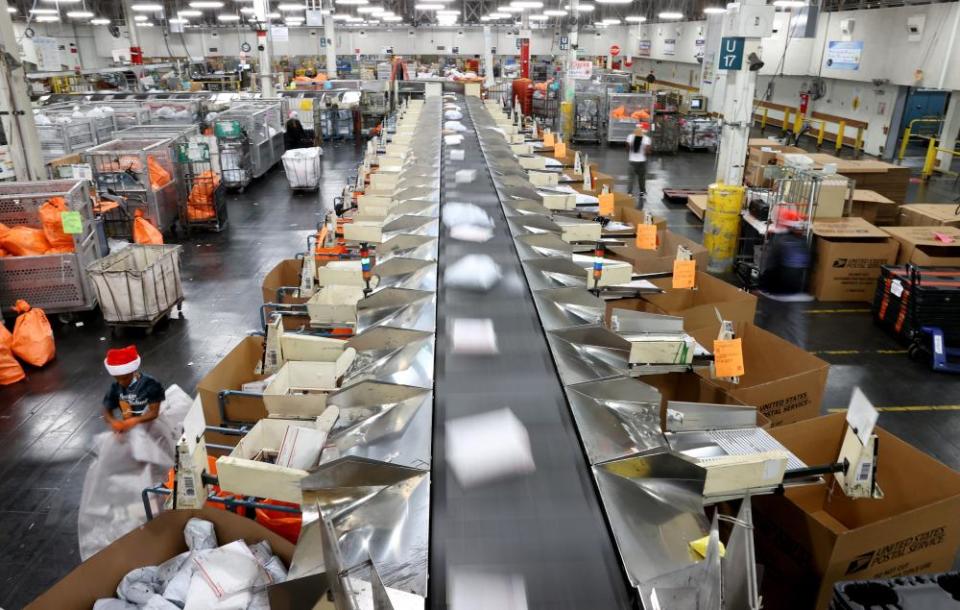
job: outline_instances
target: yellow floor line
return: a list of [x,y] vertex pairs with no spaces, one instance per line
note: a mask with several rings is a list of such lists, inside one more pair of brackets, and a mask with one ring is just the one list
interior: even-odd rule
[[[896,406],[876,407],[878,411],[885,412],[917,412],[940,411],[960,411],[960,405],[920,405],[918,406]],[[831,413],[845,412],[848,408],[832,408],[827,411]]]

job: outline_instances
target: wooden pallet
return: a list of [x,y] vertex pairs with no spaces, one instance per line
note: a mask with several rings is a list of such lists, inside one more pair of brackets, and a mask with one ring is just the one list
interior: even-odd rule
[[686,203],[690,195],[705,195],[708,191],[705,189],[688,189],[675,188],[671,189],[663,189],[663,199],[671,203]]
[[702,221],[704,220],[707,204],[707,194],[692,194],[688,196],[686,206],[696,217]]

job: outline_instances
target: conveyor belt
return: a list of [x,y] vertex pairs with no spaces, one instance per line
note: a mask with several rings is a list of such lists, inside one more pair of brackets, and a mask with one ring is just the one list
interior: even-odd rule
[[[482,245],[454,240],[441,231],[439,260],[441,275],[446,266],[469,254],[488,254],[500,265],[505,278],[490,293],[480,294],[454,289],[439,282],[436,369],[429,599],[432,608],[447,608],[449,588],[459,572],[522,577],[528,608],[612,609],[632,607],[618,555],[604,520],[587,463],[494,185],[481,149],[471,114],[488,113],[476,98],[457,98],[463,111],[465,161],[451,163],[445,150],[441,198],[444,203],[459,201],[473,203],[483,208],[495,222],[494,238]],[[482,413],[508,406],[528,430],[537,471],[529,475],[463,490],[445,463],[445,422],[460,417]],[[501,355],[494,357],[465,356],[451,353],[449,327],[452,320],[460,317],[493,319]],[[474,169],[478,173],[473,183],[455,184],[454,174],[457,169]]]

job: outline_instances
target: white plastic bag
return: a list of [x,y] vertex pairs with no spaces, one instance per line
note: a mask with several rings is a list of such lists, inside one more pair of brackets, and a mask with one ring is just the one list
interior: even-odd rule
[[246,609],[252,600],[251,587],[269,584],[269,577],[243,540],[238,540],[224,546],[197,554],[192,560],[197,564],[197,570],[192,577],[184,610],[209,610]]
[[314,188],[318,186],[320,181],[322,148],[318,147],[309,147],[311,148],[292,149],[285,152],[282,157],[284,170],[291,188]]
[[475,204],[456,202],[451,202],[442,207],[442,220],[445,226],[451,228],[460,225],[493,226],[493,221],[485,211]]
[[104,598],[96,601],[93,606],[93,610],[139,610],[140,606],[115,598]]
[[466,131],[466,127],[458,121],[451,121],[445,121],[443,127],[445,130],[461,132]]
[[444,118],[451,121],[459,121],[463,118],[463,114],[458,110],[446,110],[444,113]]
[[96,436],[93,443],[93,452],[96,456],[85,476],[78,514],[78,537],[81,560],[85,560],[123,535],[147,521],[141,498],[142,489],[154,486],[165,478],[174,461],[176,443],[181,433],[183,419],[192,402],[191,398],[175,384],[166,390],[166,398],[161,404],[159,417],[154,421],[136,426],[123,434],[107,431]]
[[462,258],[446,268],[443,278],[444,282],[450,286],[463,289],[481,291],[488,291],[501,279],[502,275],[500,267],[490,256],[483,254],[471,254]]

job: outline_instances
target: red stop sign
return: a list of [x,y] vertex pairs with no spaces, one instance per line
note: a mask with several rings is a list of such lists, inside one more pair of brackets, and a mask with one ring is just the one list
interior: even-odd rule
[[610,48],[610,55],[614,57],[618,56],[620,54],[621,50],[620,46],[616,44],[612,44]]

